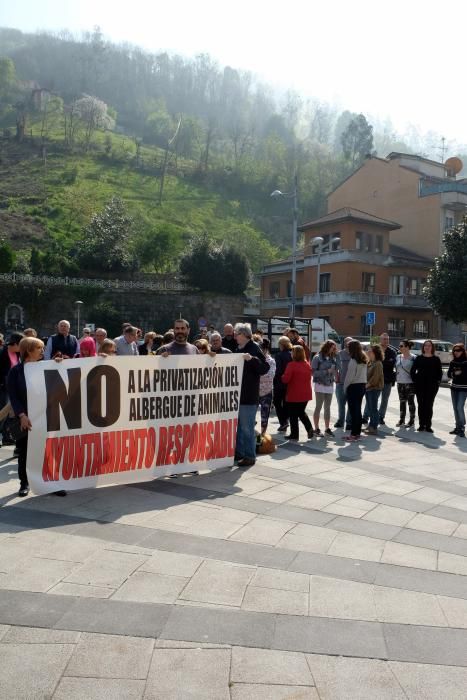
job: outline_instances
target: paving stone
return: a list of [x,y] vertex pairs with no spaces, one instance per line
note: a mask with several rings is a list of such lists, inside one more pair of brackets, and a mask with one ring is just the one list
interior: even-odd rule
[[[427,512],[431,515],[448,519],[450,519],[467,526],[467,512],[459,509],[448,507],[444,505],[439,505],[432,508]],[[455,536],[463,536],[459,535],[455,534]]]
[[439,552],[438,559],[438,570],[440,571],[463,575],[467,575],[467,557],[443,552]]
[[381,505],[377,505],[373,510],[366,514],[362,519],[365,520],[396,526],[403,526],[412,519],[414,515],[412,511],[406,509],[398,508],[391,506]]
[[449,626],[451,627],[467,629],[467,600],[443,596],[438,596],[438,600],[445,615]]
[[63,583],[63,581],[47,591],[48,594],[74,596],[80,597],[109,598],[114,593],[116,589],[112,588],[79,584]]
[[73,646],[69,644],[12,644],[2,644],[1,655],[1,696],[6,699],[22,698],[32,700],[47,698],[51,698],[55,688],[63,673],[73,650]]
[[319,700],[318,693],[314,687],[279,685],[269,685],[265,684],[257,685],[252,684],[236,683],[231,688],[231,696],[232,700]]
[[405,692],[408,700],[465,700],[467,684],[467,669],[454,667],[413,663],[405,663],[390,661],[388,664]]
[[427,514],[417,514],[414,518],[407,523],[406,527],[410,529],[414,529],[448,536],[453,534],[458,527],[458,523],[454,521],[432,516]]
[[230,660],[230,650],[216,649],[156,649],[153,656],[145,690],[144,699],[149,700],[159,700],[163,698],[190,698],[202,700],[230,700],[229,682]]
[[42,593],[34,593],[26,591],[3,590],[0,595],[0,622],[6,624],[26,625],[32,627],[51,627],[68,611],[74,606],[75,599],[64,596],[52,596]]
[[231,540],[269,545],[275,546],[282,539],[283,535],[294,527],[295,523],[289,521],[277,520],[270,518],[258,517],[243,527],[230,537]]
[[183,592],[183,599],[187,600],[237,606],[241,605],[246,588],[254,573],[254,569],[225,562],[211,561],[204,561]]
[[243,610],[249,610],[259,612],[294,615],[308,615],[308,593],[295,591],[263,588],[252,586],[248,586],[241,606]]
[[116,588],[120,586],[127,578],[132,573],[143,564],[144,564],[147,558],[138,555],[104,550],[87,560],[83,566],[76,568],[70,576],[66,577],[65,582]]
[[329,523],[329,528],[340,531],[384,540],[390,540],[400,532],[400,527],[376,522],[371,522],[367,521],[363,518],[358,519],[354,517],[338,516]]
[[[160,634],[172,610],[172,606],[155,604],[139,603],[127,601],[99,600],[91,598],[78,598],[73,600],[73,604],[67,612],[61,615],[57,623],[52,626],[57,629],[76,630],[109,634],[125,634],[134,636],[155,637]],[[51,600],[55,600],[59,596],[48,596]]]
[[304,508],[319,510],[332,503],[339,500],[341,498],[338,494],[322,492],[323,491],[309,491],[308,493],[299,496],[289,501],[289,505],[293,505]]
[[292,549],[296,551],[304,551],[318,553],[326,553],[332,543],[337,536],[337,532],[325,528],[306,524],[298,524],[281,539],[278,545],[281,548]]
[[383,624],[384,635],[388,652],[388,660],[401,661],[467,667],[467,630],[421,626],[390,624]]
[[2,643],[31,644],[74,644],[78,642],[80,637],[81,632],[38,628],[12,626],[2,640]]
[[418,592],[401,590],[379,586],[375,586],[373,590],[374,603],[376,608],[377,619],[382,622],[397,623],[415,625],[429,625],[447,627],[447,622],[436,596]]
[[378,567],[375,579],[375,584],[394,588],[417,591],[435,594],[442,594],[460,598],[467,598],[467,586],[464,577],[452,574],[402,566],[397,566],[381,564]]
[[141,680],[121,679],[114,679],[63,677],[60,682],[53,696],[54,700],[83,700],[84,697],[87,700],[139,700],[143,697],[145,686],[145,681]]
[[0,641],[4,639],[5,636],[9,631],[11,629],[9,625],[6,625],[0,624]]
[[377,619],[375,604],[373,598],[373,585],[348,581],[343,582],[342,580],[317,576],[311,576],[309,613],[311,616],[341,619],[348,619],[376,621]]
[[334,519],[334,515],[315,510],[312,510],[295,506],[286,503],[275,506],[269,509],[267,513],[268,517],[301,523],[319,526],[325,525]]
[[154,640],[117,635],[83,633],[70,659],[66,673],[68,676],[105,678],[146,679],[154,646]]
[[436,551],[425,548],[394,542],[387,542],[384,548],[384,551],[381,558],[381,562],[386,563],[415,568],[420,568],[432,570],[436,570],[437,566],[437,555]]
[[53,586],[70,573],[76,565],[72,562],[66,561],[58,561],[32,557],[21,562],[8,573],[0,577],[0,589],[11,589],[38,592],[44,592]]
[[313,686],[314,682],[304,654],[300,653],[265,649],[255,649],[243,647],[234,647],[232,651],[231,670],[231,682],[236,683],[296,685],[301,686]]
[[297,484],[289,483],[283,483],[255,494],[255,498],[261,500],[268,501],[272,503],[283,503],[289,501],[295,497],[306,493],[310,491],[308,487]]
[[434,533],[429,533],[413,530],[403,529],[394,537],[394,541],[429,548],[436,550],[440,550],[461,555],[467,555],[467,542],[461,539]]
[[279,589],[283,590],[308,592],[309,588],[310,580],[308,575],[275,569],[265,568],[258,568],[255,573],[251,581],[251,585],[266,588]]
[[202,558],[173,552],[159,550],[154,552],[150,558],[148,558],[140,568],[141,571],[156,573],[173,576],[189,577],[193,576],[196,571],[199,567],[203,560]]
[[331,545],[328,551],[328,555],[360,559],[379,562],[386,542],[374,538],[344,533],[339,533]]
[[175,606],[172,611],[161,635],[162,639],[218,643],[267,648],[271,647],[275,624],[275,616],[255,612],[235,611],[194,607],[183,607]]
[[113,600],[121,600],[134,601],[142,603],[174,603],[190,579],[188,578],[158,574],[141,571],[137,571],[127,579],[123,585],[114,593]]
[[200,556],[204,558],[208,558],[255,566],[272,566],[286,569],[288,565],[296,556],[294,552],[282,550],[260,545],[229,540],[225,541],[216,540],[212,538],[199,537],[192,535],[181,535],[177,533],[168,533],[160,531],[148,536],[144,541],[145,546],[157,549],[171,550]]
[[366,622],[350,620],[338,620],[315,617],[297,617],[285,616],[277,616],[276,625],[272,647],[278,649],[324,654],[377,658],[387,658],[387,654],[382,627],[379,622]]
[[386,662],[373,659],[339,658],[321,655],[307,655],[308,662],[321,700],[387,700],[407,700],[406,696],[391,671]]
[[294,571],[348,580],[359,581],[369,583],[373,583],[380,566],[376,563],[359,560],[355,560],[339,557],[332,557],[321,554],[314,554],[306,552],[300,552],[289,567],[289,569]]
[[422,501],[418,501],[405,496],[398,496],[391,494],[381,493],[369,499],[374,502],[385,505],[393,506],[402,509],[411,510],[415,513],[420,512],[424,512],[432,509],[434,505]]
[[434,504],[438,504],[448,500],[448,499],[452,497],[450,493],[443,491],[439,489],[424,486],[415,493],[411,494],[411,498]]

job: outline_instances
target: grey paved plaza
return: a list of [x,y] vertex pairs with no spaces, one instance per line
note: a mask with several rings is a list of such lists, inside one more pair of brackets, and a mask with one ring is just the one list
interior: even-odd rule
[[17,498],[16,462],[9,447],[0,449],[0,699],[76,699],[323,700],[464,700],[467,696],[467,440],[448,435],[453,423],[449,389],[441,388],[435,406],[434,435],[393,427],[398,419],[396,392],[392,395],[386,423],[379,437],[367,437],[358,444],[346,444],[338,430],[335,438],[288,444],[276,433],[277,421],[272,417],[271,429],[280,447],[273,455],[261,457],[251,470],[234,469],[135,485],[71,492],[66,499],[52,496]]

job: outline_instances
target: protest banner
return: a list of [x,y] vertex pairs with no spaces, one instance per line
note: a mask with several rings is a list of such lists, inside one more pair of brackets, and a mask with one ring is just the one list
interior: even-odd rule
[[25,370],[28,398],[28,414],[33,426],[28,439],[27,470],[29,483],[34,493],[43,494],[63,489],[70,490],[151,480],[168,475],[203,469],[215,469],[233,464],[240,393],[244,360],[241,354],[221,354],[216,356],[125,357],[72,359],[59,363],[48,361],[26,364]]

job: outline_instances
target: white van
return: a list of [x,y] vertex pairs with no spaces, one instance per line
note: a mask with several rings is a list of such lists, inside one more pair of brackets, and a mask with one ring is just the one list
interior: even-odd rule
[[[448,365],[452,359],[452,353],[453,343],[446,341],[432,339],[435,346],[435,350],[441,361],[442,365]],[[426,339],[412,339],[413,347],[411,348],[411,352],[416,355],[421,355],[424,342],[426,342]]]

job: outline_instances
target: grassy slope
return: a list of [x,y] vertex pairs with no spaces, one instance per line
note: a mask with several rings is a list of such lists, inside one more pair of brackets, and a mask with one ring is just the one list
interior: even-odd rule
[[96,134],[94,147],[90,154],[66,152],[60,133],[50,134],[47,148],[47,164],[45,168],[38,143],[39,124],[28,125],[28,133],[34,136],[22,144],[2,141],[0,158],[0,235],[10,240],[17,250],[28,251],[33,244],[40,249],[58,239],[67,247],[71,246],[92,213],[100,208],[114,193],[121,197],[137,220],[151,225],[157,230],[158,225],[170,223],[179,234],[179,247],[182,248],[189,234],[207,231],[222,240],[232,241],[246,253],[253,268],[257,270],[265,262],[277,256],[278,252],[266,239],[263,233],[247,220],[238,201],[230,200],[200,184],[196,184],[193,176],[195,164],[179,160],[176,177],[173,173],[166,177],[162,207],[158,205],[159,184],[158,167],[163,157],[160,149],[143,146],[140,152],[146,169],[137,169],[135,163],[135,144],[127,137],[111,134],[112,154],[107,158],[104,153],[104,134]]

